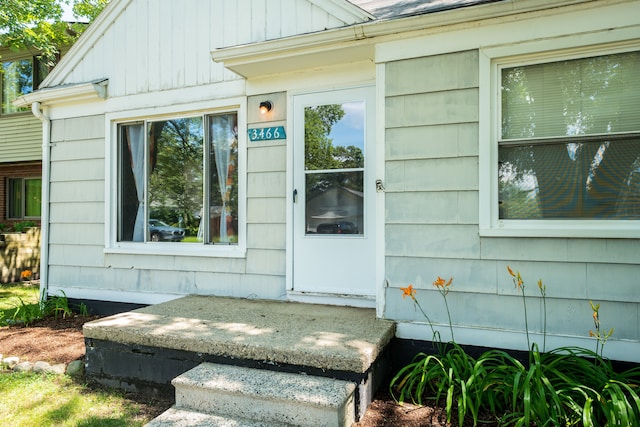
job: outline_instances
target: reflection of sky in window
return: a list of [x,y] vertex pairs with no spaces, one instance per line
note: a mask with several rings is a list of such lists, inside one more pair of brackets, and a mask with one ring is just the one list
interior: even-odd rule
[[342,119],[333,126],[329,138],[333,139],[333,146],[354,146],[359,148],[364,151],[364,113],[365,105],[364,101],[359,101],[341,104],[345,114]]

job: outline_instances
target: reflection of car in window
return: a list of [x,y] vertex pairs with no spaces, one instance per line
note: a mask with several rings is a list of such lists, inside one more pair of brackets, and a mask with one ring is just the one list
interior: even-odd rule
[[183,240],[185,232],[182,228],[172,227],[160,220],[154,219],[149,219],[149,229],[150,237],[151,241],[157,242],[162,241],[166,241],[179,242]]
[[345,221],[341,221],[336,223],[322,223],[317,226],[317,234],[358,234],[358,229],[356,225],[351,222]]

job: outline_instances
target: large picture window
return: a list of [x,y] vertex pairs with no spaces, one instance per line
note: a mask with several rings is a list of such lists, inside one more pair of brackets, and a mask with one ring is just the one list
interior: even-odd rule
[[119,181],[118,196],[118,228],[117,239],[121,242],[170,242],[236,245],[238,241],[238,126],[236,113],[219,114],[176,118],[120,124],[118,128]]
[[8,207],[7,217],[12,219],[37,218],[41,217],[41,210],[42,178],[9,178],[7,182],[7,190],[8,198],[7,209]]
[[640,91],[640,52],[636,51],[542,63],[499,67],[500,89],[500,131],[498,137],[498,215],[500,220],[640,220]]

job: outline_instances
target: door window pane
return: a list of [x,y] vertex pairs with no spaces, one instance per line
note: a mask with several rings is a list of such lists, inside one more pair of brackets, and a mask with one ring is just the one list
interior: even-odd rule
[[365,139],[364,128],[364,101],[323,105],[305,108],[305,234],[364,235],[364,219],[363,215],[364,199],[364,143]]
[[306,234],[363,234],[364,225],[363,208],[363,172],[330,172],[328,173],[311,173],[306,175]]

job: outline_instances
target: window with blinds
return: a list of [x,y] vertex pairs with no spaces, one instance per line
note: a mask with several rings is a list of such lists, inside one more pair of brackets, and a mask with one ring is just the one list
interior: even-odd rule
[[640,219],[640,51],[630,52],[529,65],[504,67],[500,69],[500,137],[498,143],[499,219],[511,219],[636,220]]

